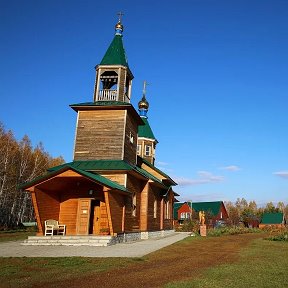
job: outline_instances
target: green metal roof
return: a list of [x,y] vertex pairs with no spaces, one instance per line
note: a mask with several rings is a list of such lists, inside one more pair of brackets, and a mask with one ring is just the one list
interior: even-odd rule
[[[213,202],[192,202],[192,209],[196,212],[203,211],[208,212],[212,214],[212,216],[214,216],[218,215],[219,212],[221,207],[222,201],[215,201]],[[191,202],[187,201],[189,202],[175,203],[174,206],[174,219],[177,219],[178,215],[178,211],[181,206],[186,203],[191,207]]]
[[138,137],[142,137],[155,140],[158,142],[155,137],[150,126],[147,118],[145,117],[141,117],[142,121],[143,119],[144,125],[138,127]]
[[213,202],[192,202],[192,209],[197,212],[202,211],[208,212],[212,214],[212,216],[214,216],[218,215],[219,212],[221,207],[222,201],[215,201]]
[[49,178],[59,174],[66,171],[70,169],[80,174],[81,175],[104,185],[104,186],[119,190],[126,192],[128,192],[124,186],[117,183],[111,180],[96,173],[92,173],[81,169],[78,168],[80,167],[74,167],[73,165],[69,165],[69,162],[68,164],[64,164],[53,168],[56,168],[47,170],[51,172],[44,175],[40,177],[38,177],[31,181],[30,182],[24,183],[19,187],[23,189],[24,189],[32,186],[45,180],[48,180]]
[[133,170],[133,166],[122,160],[77,160],[79,161],[74,161],[50,168],[49,167],[48,171],[56,171],[64,167],[68,166],[87,171],[96,170]]
[[122,65],[128,67],[129,67],[128,64],[126,56],[125,51],[123,44],[122,37],[121,35],[115,35],[100,64],[101,65]]
[[177,183],[173,180],[166,174],[164,172],[157,168],[148,161],[143,158],[139,156],[138,156],[141,160],[144,163],[148,166],[150,167],[166,178],[172,182],[174,184],[172,185],[177,185]]
[[262,217],[261,223],[264,224],[281,224],[283,220],[283,213],[264,213]]
[[133,170],[137,172],[143,176],[148,179],[150,179],[162,185],[164,189],[168,189],[169,188],[165,186],[162,181],[150,173],[143,169],[139,167],[130,165],[126,161],[122,160],[77,160],[79,161],[74,161],[50,168],[49,167],[48,171],[57,171],[64,168],[65,167],[71,167],[77,169],[79,169],[85,171],[102,170],[111,171],[115,170],[119,171],[123,170],[127,171],[131,171]]

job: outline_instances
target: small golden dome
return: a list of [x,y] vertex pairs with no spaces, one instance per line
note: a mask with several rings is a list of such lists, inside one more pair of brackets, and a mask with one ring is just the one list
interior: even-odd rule
[[118,22],[115,26],[115,30],[119,30],[123,31],[124,29],[124,28],[120,21],[118,21]]
[[140,109],[144,109],[148,110],[149,106],[149,104],[145,97],[141,97],[143,98],[138,102],[138,108]]

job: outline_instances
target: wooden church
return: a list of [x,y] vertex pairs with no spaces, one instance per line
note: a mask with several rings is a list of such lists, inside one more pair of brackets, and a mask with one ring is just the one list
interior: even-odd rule
[[101,235],[106,234],[120,238],[124,235],[130,235],[134,239],[142,239],[162,235],[167,231],[173,230],[173,206],[176,194],[172,188],[176,183],[166,174],[154,166],[157,141],[152,131],[147,118],[149,105],[146,99],[146,91],[144,83],[143,96],[138,105],[139,114],[130,102],[133,75],[129,67],[122,41],[123,26],[120,19],[115,27],[115,35],[100,64],[96,66],[96,75],[93,102],[81,103],[70,105],[77,114],[76,132],[73,161],[56,167],[50,168],[47,174],[28,183],[22,184],[23,189],[31,193],[38,227],[38,235],[46,235],[47,229],[45,225],[47,221],[52,219],[65,227],[64,235]]

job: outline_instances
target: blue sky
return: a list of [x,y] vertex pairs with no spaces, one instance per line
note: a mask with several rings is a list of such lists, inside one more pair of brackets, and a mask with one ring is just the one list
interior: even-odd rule
[[67,162],[72,160],[76,115],[68,104],[92,101],[95,73],[94,66],[100,62],[113,37],[118,11],[124,11],[124,43],[130,67],[134,75],[132,91],[132,103],[136,105],[141,97],[143,80],[148,80],[147,97],[150,104],[148,115],[150,124],[159,142],[156,153],[156,166],[166,172],[180,184],[175,189],[181,196],[179,200],[205,201],[222,200],[235,201],[239,196],[260,203],[284,201],[288,204],[288,76],[288,0],[251,0],[233,1],[229,0],[151,1],[78,1],[68,0],[32,1],[0,0],[0,119],[7,129],[13,130],[18,140],[27,134],[35,145],[42,140],[46,150],[54,156],[62,155]]

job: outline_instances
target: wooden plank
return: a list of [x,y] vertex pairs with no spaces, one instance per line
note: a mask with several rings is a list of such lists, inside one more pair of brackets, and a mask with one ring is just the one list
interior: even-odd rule
[[113,229],[113,225],[111,217],[110,205],[109,198],[109,193],[108,191],[104,191],[104,195],[105,201],[107,212],[109,227],[110,231],[110,235],[114,235]]
[[76,234],[79,235],[88,235],[89,233],[89,229],[90,213],[91,203],[91,199],[79,199],[78,202],[77,220],[76,229]]
[[43,235],[43,229],[41,219],[39,213],[38,207],[36,199],[35,192],[32,192],[31,194],[32,202],[34,209],[35,216],[37,223],[38,230],[37,235],[40,234],[38,235]]
[[[124,148],[123,139],[124,130],[125,110],[113,110],[113,114],[111,110],[95,110],[91,111],[79,111],[79,117],[75,143],[75,147],[74,160],[101,159],[122,159],[122,153]],[[89,154],[78,153],[83,151],[89,152]]]
[[141,192],[141,196],[140,219],[140,230],[143,231],[147,231],[148,225],[148,198],[149,192],[148,194],[149,188],[149,182],[147,182],[144,188]]

